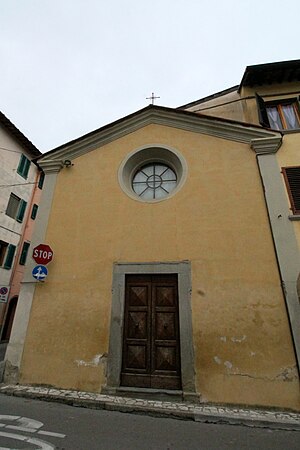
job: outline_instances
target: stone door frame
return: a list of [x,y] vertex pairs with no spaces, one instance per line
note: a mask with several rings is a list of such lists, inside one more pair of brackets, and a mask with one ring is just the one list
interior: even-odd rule
[[117,392],[120,388],[120,379],[122,359],[123,328],[124,318],[125,292],[125,276],[128,274],[178,274],[178,280],[179,323],[180,333],[181,373],[182,383],[182,394],[185,399],[196,394],[195,381],[194,354],[192,324],[191,291],[191,264],[188,260],[178,262],[130,263],[115,263],[113,267],[112,296],[109,348],[107,364],[107,384],[101,391],[113,394]]

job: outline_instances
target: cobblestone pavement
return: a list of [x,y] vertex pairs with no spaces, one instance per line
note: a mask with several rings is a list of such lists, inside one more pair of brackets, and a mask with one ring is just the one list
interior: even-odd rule
[[200,422],[215,423],[237,424],[255,427],[262,427],[300,431],[300,413],[286,411],[245,408],[181,402],[152,400],[136,398],[131,398],[78,391],[39,387],[16,385],[0,385],[0,394],[12,395],[42,400],[59,402],[81,407],[120,411],[130,413],[140,413],[158,416],[166,416],[181,419],[187,419]]

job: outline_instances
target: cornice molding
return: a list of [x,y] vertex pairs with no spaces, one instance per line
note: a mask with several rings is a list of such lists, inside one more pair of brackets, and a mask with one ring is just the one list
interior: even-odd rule
[[251,140],[251,147],[256,153],[257,154],[273,154],[277,152],[280,147],[282,143],[282,137],[280,136],[273,136],[275,137],[256,138]]
[[181,111],[156,107],[152,107],[143,110],[100,129],[74,141],[46,154],[37,161],[43,168],[46,162],[49,166],[56,161],[61,163],[65,159],[73,159],[116,140],[126,135],[134,132],[148,125],[155,124],[180,129],[186,131],[202,134],[233,141],[250,144],[253,140],[258,139],[271,138],[275,137],[279,139],[282,137],[278,133],[241,124],[232,123]]
[[60,171],[63,167],[64,165],[62,160],[58,160],[50,159],[49,160],[45,159],[46,160],[41,159],[38,163],[39,163],[39,165],[45,173],[56,173]]

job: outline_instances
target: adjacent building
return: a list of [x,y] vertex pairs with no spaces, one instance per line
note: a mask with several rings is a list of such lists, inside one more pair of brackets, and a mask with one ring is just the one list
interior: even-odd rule
[[48,267],[49,277],[42,283],[32,278],[33,260],[26,270],[6,362],[6,380],[99,392],[157,395],[161,393],[198,401],[283,407],[299,410],[300,312],[297,285],[300,270],[299,251],[300,230],[299,177],[299,128],[300,60],[247,67],[240,85],[176,109],[152,105],[42,155],[37,161],[45,174],[45,183],[32,244],[47,243],[54,250],[54,259]]
[[29,250],[34,223],[37,214],[42,181],[40,177],[41,170],[31,161],[42,154],[15,126],[4,114],[0,112],[0,231],[0,291],[1,295],[0,312],[0,342],[8,342],[10,335],[22,280]]

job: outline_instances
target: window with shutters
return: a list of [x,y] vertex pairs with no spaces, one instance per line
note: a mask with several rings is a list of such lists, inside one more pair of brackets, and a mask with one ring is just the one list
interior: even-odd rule
[[22,222],[23,220],[27,204],[28,203],[17,196],[11,192],[6,211],[6,215],[7,215],[12,218],[17,220],[18,222]]
[[3,268],[8,270],[11,269],[13,262],[14,257],[16,249],[16,246],[12,244],[10,244],[8,245],[8,249],[7,251],[5,260]]
[[17,173],[23,177],[23,178],[27,179],[28,174],[30,166],[30,161],[26,156],[22,154],[20,160],[19,165],[17,171]]
[[31,219],[34,220],[36,219],[37,214],[38,210],[38,206],[37,204],[33,204],[31,214]]
[[23,244],[21,255],[19,260],[19,264],[21,265],[25,265],[29,248],[31,243],[25,242]]
[[296,98],[280,100],[280,101],[265,102],[262,97],[256,94],[257,106],[258,104],[259,121],[262,126],[276,130],[291,130],[300,129],[300,117],[299,102]]
[[0,240],[0,267],[3,266],[3,265],[5,258],[7,250],[9,244],[7,242]]
[[295,167],[288,167],[282,168],[282,172],[286,183],[292,210],[294,214],[300,214],[300,165]]
[[44,181],[45,177],[45,173],[43,172],[41,172],[40,175],[38,183],[38,188],[41,189],[43,188]]

